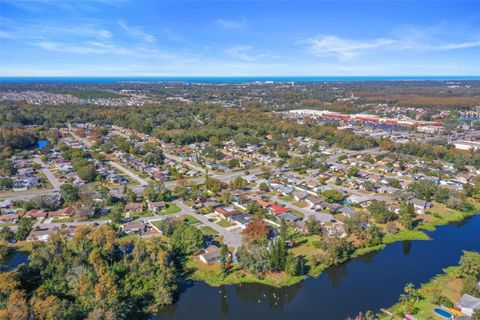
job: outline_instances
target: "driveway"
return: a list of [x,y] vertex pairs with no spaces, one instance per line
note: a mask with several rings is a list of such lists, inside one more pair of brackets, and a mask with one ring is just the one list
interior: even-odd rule
[[130,170],[119,164],[113,161],[109,161],[109,165],[110,164],[117,169],[128,175],[130,177],[137,181],[141,186],[145,186],[149,183],[144,179],[142,178],[138,175]]
[[204,216],[196,213],[196,211],[186,205],[182,202],[178,200],[173,202],[182,209],[182,213],[184,212],[195,217],[205,225],[210,227],[216,231],[223,236],[225,244],[231,247],[237,248],[242,245],[242,235],[237,232],[233,231],[229,231],[215,223],[210,221]]
[[305,216],[305,220],[309,220],[307,219],[311,216],[313,216],[317,221],[322,222],[327,222],[333,219],[334,219],[333,215],[325,213],[314,211],[309,209],[301,208],[297,206],[290,202],[287,202],[276,197],[272,196],[271,198],[275,201],[301,213]]
[[56,177],[53,174],[47,167],[45,163],[43,162],[39,156],[35,156],[33,159],[33,161],[41,166],[41,171],[47,178],[49,182],[53,187],[53,190],[60,190],[60,184]]

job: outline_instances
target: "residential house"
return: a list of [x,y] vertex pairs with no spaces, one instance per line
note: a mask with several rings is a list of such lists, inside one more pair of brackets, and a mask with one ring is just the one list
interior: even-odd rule
[[233,216],[239,214],[239,211],[232,207],[219,207],[214,210],[222,219],[228,219],[228,218]]
[[126,214],[127,217],[130,217],[131,214],[139,213],[143,212],[144,208],[143,203],[127,203],[124,208],[124,210]]
[[290,212],[285,212],[277,215],[278,218],[287,222],[294,222],[302,220],[301,218],[297,216]]
[[472,316],[473,314],[476,310],[480,310],[480,298],[476,298],[470,295],[466,294],[464,294],[460,299],[458,303],[457,302],[457,307],[464,313],[469,316]]
[[301,201],[305,199],[308,195],[306,192],[299,191],[295,191],[294,193],[293,191],[293,197],[295,201]]
[[256,201],[258,205],[259,204],[262,208],[267,208],[271,207],[274,203],[272,201],[268,200],[266,200],[261,198]]
[[277,185],[273,188],[275,189],[279,192],[284,196],[288,196],[289,195],[293,192],[293,188],[291,188],[291,187],[279,184],[280,185]]
[[283,213],[290,212],[290,209],[288,207],[284,207],[274,204],[269,209],[271,214],[278,215]]
[[41,210],[33,209],[31,210],[30,210],[25,213],[25,217],[28,217],[34,219],[41,219],[46,218],[47,214],[44,210]]
[[393,194],[400,190],[396,188],[388,186],[381,186],[381,187],[377,189],[378,194],[379,193],[386,194]]
[[59,219],[68,218],[74,215],[75,211],[73,208],[73,207],[68,206],[70,207],[63,208],[56,211],[49,212],[48,215],[49,218],[55,218]]
[[129,222],[123,226],[123,230],[125,233],[132,234],[143,234],[147,229],[147,225],[144,223],[142,222],[132,221],[130,222]]
[[415,210],[417,214],[424,214],[426,209],[431,207],[431,203],[427,201],[415,198],[412,201]]
[[347,206],[343,206],[337,211],[340,213],[349,218],[353,217],[354,216],[358,215],[358,212],[355,210]]
[[56,227],[54,227],[49,229],[45,229],[33,230],[27,238],[27,241],[44,241],[42,242],[48,241],[59,229]]
[[298,232],[302,234],[309,234],[308,225],[306,221],[296,221],[295,226],[295,231]]
[[154,202],[150,201],[147,201],[147,204],[150,211],[155,214],[162,210],[166,209],[166,203],[163,201]]
[[322,202],[318,197],[312,196],[310,195],[305,198],[305,201],[310,208],[315,208],[321,204]]
[[247,214],[243,213],[240,213],[229,217],[228,220],[235,223],[241,227],[241,229],[245,229],[248,224],[249,224],[251,220],[251,216]]
[[220,260],[221,256],[221,252],[219,247],[215,245],[211,245],[205,249],[203,254],[199,255],[199,258],[203,263],[208,264],[215,262]]
[[363,206],[367,205],[371,198],[369,195],[351,195],[347,198],[350,203],[357,204]]
[[12,203],[12,201],[8,199],[4,200],[0,200],[0,209],[5,209],[11,207]]
[[346,231],[343,223],[337,222],[336,223],[325,225],[324,228],[328,236],[332,237],[337,236],[341,237],[342,238],[347,236],[347,232]]
[[5,214],[0,216],[0,222],[4,223],[5,222],[11,222],[16,223],[18,221],[19,217],[19,215],[17,214]]

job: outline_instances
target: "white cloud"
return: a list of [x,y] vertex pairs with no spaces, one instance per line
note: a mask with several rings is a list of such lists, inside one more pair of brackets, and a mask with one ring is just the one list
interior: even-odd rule
[[337,56],[341,59],[349,59],[357,56],[367,51],[393,45],[396,41],[389,39],[379,39],[368,41],[364,41],[345,39],[332,35],[328,35],[322,36],[305,40],[301,42],[308,48],[310,52],[317,56],[330,56],[332,55]]
[[129,26],[125,21],[121,20],[122,21],[118,21],[118,25],[130,36],[146,42],[152,43],[156,41],[156,37],[155,36],[148,33],[144,32],[141,28],[133,26]]
[[133,57],[153,59],[187,63],[196,61],[196,57],[180,54],[176,54],[153,48],[139,47],[128,47],[93,41],[84,42],[80,44],[75,44],[51,41],[40,41],[31,44],[42,49],[54,52],[67,53],[82,55],[93,55],[91,54],[102,55],[133,56]]
[[427,41],[413,38],[381,38],[370,40],[360,40],[341,38],[334,35],[324,35],[299,41],[298,43],[306,47],[313,55],[321,57],[328,56],[335,56],[342,60],[346,60],[377,50],[402,51],[400,50],[430,51],[443,51],[469,48],[480,47],[480,39],[476,39],[459,42],[448,42],[431,39]]
[[1,30],[0,31],[0,38],[7,39],[15,39],[15,36],[9,32],[8,32]]
[[235,46],[228,49],[224,52],[234,58],[245,61],[250,62],[251,62],[255,61],[264,56],[264,54],[256,54],[256,55],[249,53],[252,51],[253,47],[249,45],[238,45],[240,46]]
[[214,24],[225,29],[243,29],[247,27],[248,23],[248,22],[245,18],[235,19],[221,19],[221,18],[214,21]]

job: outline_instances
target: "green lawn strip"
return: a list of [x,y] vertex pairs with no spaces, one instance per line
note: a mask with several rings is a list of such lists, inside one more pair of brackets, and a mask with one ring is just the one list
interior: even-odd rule
[[256,276],[246,271],[235,268],[231,270],[225,277],[221,272],[219,263],[215,263],[207,265],[199,261],[197,257],[190,257],[186,264],[186,269],[194,270],[194,272],[189,275],[189,279],[196,281],[201,281],[205,282],[211,286],[218,286],[230,284],[236,284],[255,283],[278,287],[290,286],[300,282],[306,278],[306,276],[291,276],[283,272],[279,273],[268,273],[263,276]]
[[390,244],[398,241],[415,240],[430,240],[429,236],[423,232],[415,230],[401,230],[401,231],[395,234],[388,234],[384,236],[383,242],[386,244]]
[[186,222],[193,225],[202,223],[195,217],[190,215],[184,215],[183,217]]
[[291,209],[291,212],[296,216],[300,218],[304,218],[304,214],[296,210]]
[[72,218],[55,219],[52,219],[51,223],[70,223],[75,221],[75,220],[72,216]]
[[166,209],[160,211],[159,214],[162,215],[167,215],[179,213],[182,210],[174,203],[170,202],[166,202]]
[[351,258],[356,258],[362,255],[372,252],[378,251],[383,249],[387,245],[383,244],[381,244],[379,245],[370,247],[360,248],[356,250],[355,251],[352,255]]
[[199,227],[199,230],[205,235],[214,235],[218,234],[218,232],[209,226],[203,226]]
[[216,223],[218,224],[218,225],[225,228],[229,227],[234,225],[235,224],[227,220],[222,220]]

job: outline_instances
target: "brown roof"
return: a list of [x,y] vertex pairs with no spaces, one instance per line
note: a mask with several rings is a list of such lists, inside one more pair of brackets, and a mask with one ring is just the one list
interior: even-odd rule
[[126,204],[124,209],[128,211],[129,210],[143,210],[143,204],[141,203],[128,203]]
[[229,217],[235,215],[239,213],[238,211],[232,208],[219,207],[221,208],[216,208],[215,211],[216,212],[219,214],[224,215],[222,216]]
[[32,210],[27,211],[25,215],[26,217],[37,218],[42,218],[46,217],[46,212],[43,210],[32,209]]
[[49,217],[53,217],[68,216],[72,216],[75,212],[75,210],[71,207],[67,207],[56,211],[50,212],[49,213]]
[[269,207],[273,205],[273,202],[267,200],[259,199],[258,198],[257,202],[259,205],[265,208]]
[[18,214],[8,214],[6,215],[1,215],[0,217],[0,221],[7,221],[14,220],[18,220],[19,217]]

